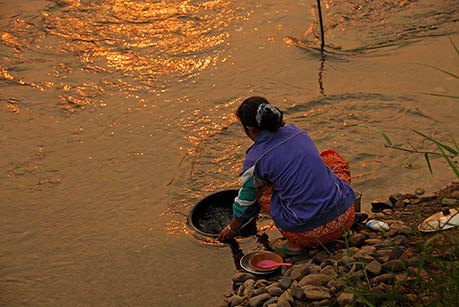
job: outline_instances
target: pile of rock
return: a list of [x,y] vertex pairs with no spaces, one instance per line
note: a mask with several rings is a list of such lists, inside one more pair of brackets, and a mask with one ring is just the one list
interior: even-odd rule
[[373,210],[369,218],[375,218],[383,221],[389,225],[389,231],[369,230],[363,223],[355,226],[346,238],[328,247],[310,251],[304,255],[285,259],[293,264],[291,267],[283,267],[269,276],[259,276],[240,270],[233,275],[233,290],[226,294],[220,307],[248,306],[252,307],[265,306],[291,307],[296,306],[353,306],[366,305],[368,299],[381,305],[393,299],[392,294],[398,294],[400,302],[407,306],[414,306],[429,300],[428,294],[420,296],[416,289],[420,280],[427,280],[429,275],[424,268],[428,264],[423,257],[423,244],[428,237],[417,230],[417,226],[426,216],[421,211],[431,212],[440,210],[445,205],[444,198],[453,206],[459,205],[459,183],[454,183],[436,194],[423,197],[415,194],[398,195],[390,197],[391,203],[389,208],[381,206]]

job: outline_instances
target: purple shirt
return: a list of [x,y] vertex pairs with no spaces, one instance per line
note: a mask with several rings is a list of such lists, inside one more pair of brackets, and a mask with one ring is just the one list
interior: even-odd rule
[[[355,198],[354,193],[350,186],[338,178],[331,169],[327,167],[315,145],[307,133],[303,130],[293,125],[288,125],[275,132],[263,131],[257,137],[254,143],[248,150],[241,175],[241,182],[247,186],[252,182],[255,189],[266,182],[273,185],[273,192],[270,207],[272,218],[277,227],[285,231],[300,232],[307,231],[320,226],[336,218],[350,207]],[[256,203],[248,202],[242,204],[237,197],[234,206],[241,222],[258,212],[248,208]]]

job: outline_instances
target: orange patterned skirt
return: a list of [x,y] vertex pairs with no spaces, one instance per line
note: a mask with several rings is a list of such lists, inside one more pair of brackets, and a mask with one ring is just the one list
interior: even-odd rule
[[[355,218],[355,212],[354,205],[351,205],[349,209],[333,220],[323,225],[308,231],[298,233],[280,230],[281,234],[289,241],[306,248],[314,248],[335,240],[341,238],[347,230],[349,230],[353,223]],[[332,150],[328,150],[321,153],[321,156],[327,166],[343,181],[350,184],[351,180],[349,163],[336,152]],[[271,185],[265,185],[258,189],[258,200],[262,212],[269,213],[272,190]]]

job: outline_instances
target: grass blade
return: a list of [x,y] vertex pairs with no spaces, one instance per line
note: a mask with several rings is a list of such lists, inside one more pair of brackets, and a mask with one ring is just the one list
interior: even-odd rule
[[429,169],[430,173],[433,174],[433,172],[429,157],[428,153],[425,153],[424,156],[425,159]]
[[455,174],[456,174],[457,178],[459,178],[459,171],[455,164],[453,162],[449,157],[444,151],[442,147],[440,147],[437,143],[437,146],[442,153],[443,156],[447,161],[449,165]]
[[459,79],[459,76],[455,74],[439,68],[431,65],[425,64],[420,64],[427,67],[429,67],[436,70],[448,75],[452,76],[454,78]]
[[384,133],[382,133],[383,136],[389,146],[392,146],[393,144],[389,137]]
[[426,95],[441,97],[449,98],[458,99],[459,99],[459,96],[449,95],[442,94],[430,93],[423,93]]
[[457,54],[459,55],[459,50],[456,46],[452,39],[449,37],[448,38],[450,41]]
[[457,143],[454,138],[450,138],[453,140],[451,140],[454,145],[455,145],[457,151],[458,150],[459,152],[459,147]]
[[458,151],[454,149],[447,145],[443,144],[432,138],[416,130],[412,129],[414,132],[431,141],[437,145],[445,149],[450,152],[450,153],[454,155],[458,155]]

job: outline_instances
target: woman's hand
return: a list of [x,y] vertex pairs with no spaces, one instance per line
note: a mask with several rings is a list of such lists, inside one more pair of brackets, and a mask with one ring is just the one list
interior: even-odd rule
[[223,229],[220,233],[217,239],[218,241],[222,242],[226,242],[230,240],[235,237],[238,233],[242,225],[234,218],[233,218],[230,223],[225,227]]

